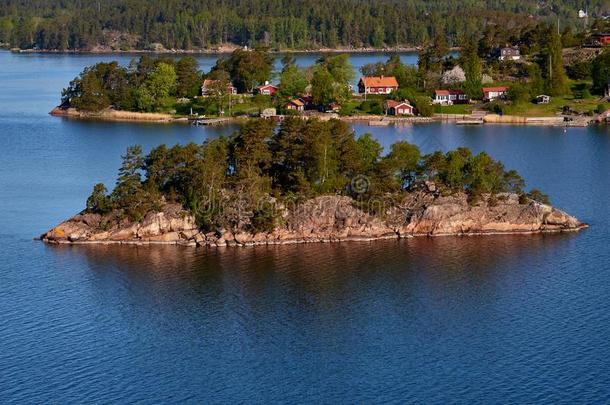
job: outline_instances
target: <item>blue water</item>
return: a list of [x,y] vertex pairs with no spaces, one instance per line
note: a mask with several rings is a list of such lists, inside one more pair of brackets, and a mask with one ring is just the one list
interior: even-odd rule
[[396,241],[212,250],[174,247],[48,246],[31,239],[79,210],[95,182],[113,183],[121,155],[128,145],[139,143],[147,150],[159,144],[195,141],[233,131],[231,127],[204,128],[71,121],[48,116],[61,88],[86,65],[110,56],[14,55],[0,51],[0,372],[0,403],[175,403],[276,402],[351,403],[404,402],[433,403],[610,403],[610,205],[610,131],[605,128],[568,129],[501,126],[462,127],[438,124],[398,128],[355,126],[357,133],[372,132],[386,146],[404,138],[429,151],[465,145],[476,151],[485,150],[524,176],[529,186],[543,189],[557,206],[592,224],[587,231],[567,235],[424,238]]

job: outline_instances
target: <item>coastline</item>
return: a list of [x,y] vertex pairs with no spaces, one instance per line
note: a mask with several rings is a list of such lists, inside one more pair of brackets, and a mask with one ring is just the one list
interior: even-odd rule
[[516,231],[465,232],[436,234],[425,233],[405,235],[395,234],[390,234],[382,236],[371,236],[355,237],[357,236],[298,239],[274,240],[240,242],[236,240],[230,240],[223,244],[208,242],[203,243],[190,240],[176,241],[130,240],[122,240],[77,241],[64,240],[56,241],[46,240],[40,237],[35,237],[34,240],[39,240],[51,245],[120,245],[145,246],[156,245],[169,246],[202,247],[220,248],[225,247],[243,247],[274,246],[317,243],[342,243],[365,242],[372,242],[384,240],[397,240],[414,238],[467,237],[522,235],[558,234],[563,233],[574,233],[588,228],[589,224],[582,224],[575,228],[556,230]]
[[[334,118],[347,122],[367,123],[371,126],[395,126],[441,122],[464,125],[497,124],[524,126],[522,125],[561,127],[586,127],[596,120],[591,117],[582,116],[575,117],[574,121],[565,122],[563,116],[550,116],[534,117],[488,114],[482,117],[475,118],[471,115],[453,114],[435,114],[430,117],[411,116],[407,117],[401,117],[378,115],[337,116],[338,115],[302,115],[303,119],[317,118],[322,120]],[[108,109],[97,112],[87,112],[72,108],[64,108],[57,106],[48,113],[52,116],[84,120],[97,120],[115,122],[132,122],[162,124],[172,124],[176,123],[185,124],[189,123],[189,118],[165,113],[147,113]],[[222,117],[222,121],[213,125],[223,125],[239,123],[243,121],[244,117]],[[217,118],[209,118],[214,121]]]
[[[28,49],[10,48],[2,48],[15,53],[66,54],[125,54],[165,54],[188,55],[224,55],[232,53],[235,49],[243,49],[239,46],[228,46],[209,49],[162,49],[154,50],[132,49],[127,50],[109,49],[75,50]],[[349,47],[343,48],[327,48],[305,49],[272,49],[268,51],[273,55],[289,54],[305,54],[328,53],[345,53],[349,54],[368,53],[416,53],[422,50],[422,46],[400,46],[396,47],[374,48],[353,48]],[[448,52],[454,52],[459,51],[460,47],[451,47]]]
[[[251,246],[343,242],[367,242],[377,240],[409,238],[413,237],[506,235],[575,232],[588,228],[587,224],[554,207],[531,200],[523,204],[517,194],[501,193],[493,203],[489,196],[474,206],[469,204],[466,194],[459,192],[445,197],[438,193],[433,183],[429,183],[425,189],[407,194],[402,204],[394,206],[381,215],[371,214],[356,207],[350,197],[335,195],[324,195],[307,200],[293,210],[283,211],[281,224],[268,231],[256,231],[246,226],[233,229],[202,230],[197,224],[194,216],[177,203],[168,203],[158,212],[149,212],[138,222],[112,219],[114,214],[104,215],[84,211],[56,226],[38,237],[42,242],[53,244],[110,244],[143,245],[151,244],[218,247],[227,246]],[[242,222],[247,223],[249,218],[244,217]]]

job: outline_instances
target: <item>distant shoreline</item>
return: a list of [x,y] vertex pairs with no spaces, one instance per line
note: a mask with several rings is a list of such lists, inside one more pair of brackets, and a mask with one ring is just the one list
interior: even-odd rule
[[[340,116],[333,114],[302,116],[306,118],[316,118],[324,120],[334,118],[347,122],[367,123],[371,126],[380,126],[422,124],[437,122],[451,123],[457,125],[487,125],[492,124],[530,126],[577,127],[587,127],[592,120],[588,117],[576,117],[575,121],[565,123],[562,117],[533,117],[511,116],[501,116],[494,114],[488,114],[479,120],[474,120],[470,115],[452,114],[435,114],[430,117],[411,116],[407,117],[401,117],[378,115]],[[83,120],[95,120],[115,122],[126,122],[164,124],[189,124],[189,118],[165,113],[156,113],[136,112],[108,109],[98,112],[90,112],[80,111],[74,108],[63,108],[58,106],[48,113],[53,116]],[[245,117],[222,117],[222,123],[214,125],[223,125],[239,123],[244,121]],[[198,117],[199,120],[205,120],[205,117]],[[215,119],[210,117],[211,121]]]
[[[136,49],[128,50],[65,50],[31,49],[21,49],[15,48],[7,49],[14,53],[33,54],[63,54],[70,55],[87,54],[91,55],[122,54],[164,54],[187,55],[218,55],[229,54],[242,47],[232,47],[230,48],[205,49],[195,50],[167,49],[155,50],[140,50]],[[306,54],[329,53],[345,53],[349,54],[368,53],[417,53],[421,51],[422,46],[408,47],[374,48],[330,48],[308,49],[303,50],[295,49],[290,49],[270,50],[270,54]],[[450,52],[460,51],[458,47],[449,48]]]

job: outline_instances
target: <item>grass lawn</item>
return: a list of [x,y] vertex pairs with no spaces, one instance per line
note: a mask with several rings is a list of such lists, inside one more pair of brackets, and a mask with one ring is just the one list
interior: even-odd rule
[[532,116],[555,116],[562,113],[563,106],[569,106],[570,109],[582,114],[590,113],[595,111],[602,100],[598,97],[592,97],[581,99],[576,99],[572,96],[566,97],[552,97],[550,102],[546,104],[520,103],[512,105],[501,106],[505,115]]
[[[270,107],[274,107],[270,100],[257,100],[258,104],[252,97],[245,97],[240,100],[233,100],[230,109],[228,105],[228,100],[224,100],[224,106],[225,116],[233,115],[232,116],[238,115],[257,114],[261,108],[262,109]],[[218,113],[217,105],[210,99],[199,98],[195,100],[190,104],[179,106],[178,113],[186,115],[190,112],[190,108],[192,107],[194,113],[196,113],[210,117],[215,117]]]
[[472,105],[466,104],[456,104],[447,106],[435,105],[434,108],[434,113],[441,114],[461,114],[463,115],[470,114],[472,110]]
[[529,116],[555,116],[562,113],[564,106],[568,106],[571,110],[581,114],[587,114],[594,113],[600,103],[604,101],[598,96],[589,94],[591,83],[586,81],[572,81],[570,84],[572,94],[560,97],[551,97],[551,101],[547,104],[521,103],[510,105],[502,106],[503,112],[508,115]]

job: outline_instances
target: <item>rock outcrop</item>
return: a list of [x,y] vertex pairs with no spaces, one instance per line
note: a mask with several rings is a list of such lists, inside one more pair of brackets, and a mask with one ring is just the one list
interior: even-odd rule
[[445,196],[436,191],[433,185],[426,189],[404,194],[403,201],[388,203],[377,201],[364,203],[345,196],[323,196],[308,200],[290,209],[280,206],[281,224],[270,232],[250,232],[247,227],[234,231],[223,229],[212,232],[199,231],[193,216],[176,204],[166,204],[160,212],[150,212],[140,221],[135,223],[108,215],[81,213],[41,235],[43,241],[51,243],[115,243],[138,244],[150,243],[220,246],[249,246],[253,245],[368,240],[422,236],[499,234],[577,231],[588,226],[564,212],[547,205],[530,200],[521,204],[518,195],[504,194],[486,198],[474,205],[469,203],[465,194],[461,193]]

